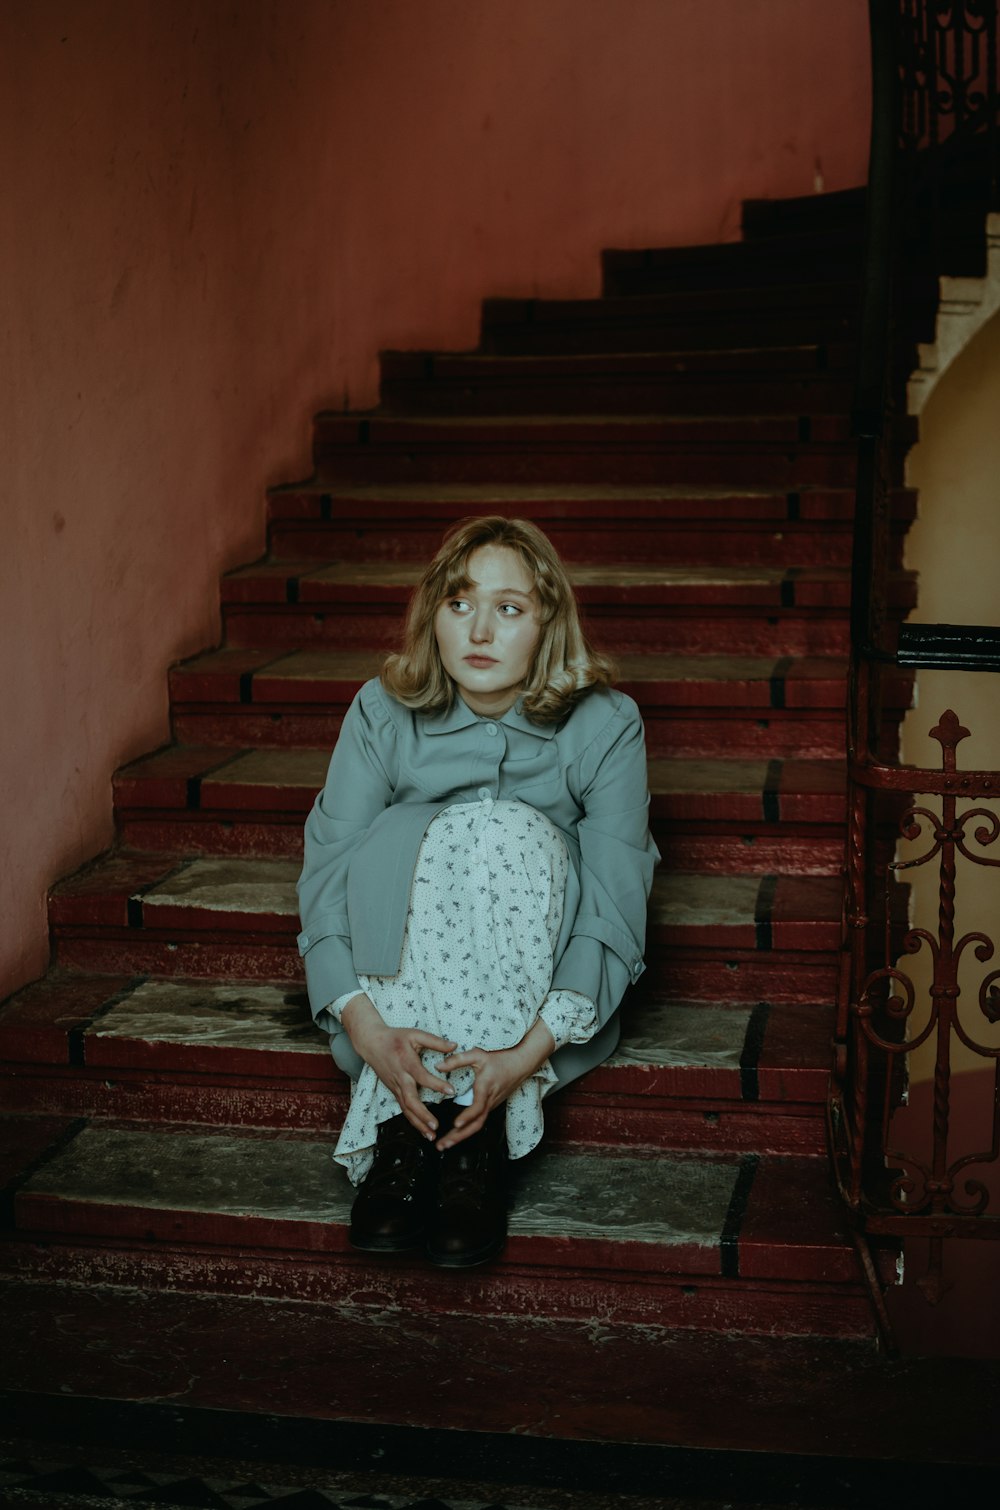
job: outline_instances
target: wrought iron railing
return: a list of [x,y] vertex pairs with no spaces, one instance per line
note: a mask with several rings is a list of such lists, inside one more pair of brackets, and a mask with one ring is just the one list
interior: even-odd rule
[[[1000,672],[1000,628],[894,623],[886,610],[888,574],[892,563],[893,499],[902,457],[897,424],[915,344],[906,299],[916,271],[939,274],[957,204],[984,233],[986,213],[998,207],[997,0],[869,0],[872,44],[873,114],[867,211],[865,286],[854,419],[858,448],[848,721],[848,830],[843,938],[829,1126],[833,1163],[882,1323],[892,1335],[871,1252],[872,1239],[920,1236],[930,1240],[924,1291],[932,1302],[941,1296],[943,1242],[951,1237],[1000,1237],[1000,1191],[991,1206],[984,1171],[1000,1162],[1000,1046],[989,1028],[1000,1020],[1000,969],[990,969],[997,946],[984,932],[955,937],[959,862],[998,867],[988,848],[1000,839],[1000,771],[957,769],[956,746],[968,733],[949,710],[931,732],[944,752],[940,769],[918,769],[893,763],[895,730],[882,719],[882,683],[912,668],[931,667]],[[958,1148],[954,1069],[958,1045],[988,1071],[991,1126],[984,1145]],[[903,879],[914,866],[938,864],[937,928],[908,927]],[[932,1058],[927,1125],[916,1124],[907,1100],[909,1066],[919,1052]],[[973,957],[980,971],[977,1029],[958,1010],[960,987]],[[929,956],[929,984],[921,991],[910,957]],[[905,847],[927,843],[912,859]]]

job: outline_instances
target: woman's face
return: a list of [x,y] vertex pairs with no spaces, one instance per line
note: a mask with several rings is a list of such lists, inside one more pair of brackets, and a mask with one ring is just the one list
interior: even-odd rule
[[499,716],[515,703],[528,675],[540,633],[538,596],[532,579],[518,555],[510,548],[486,545],[473,552],[469,559],[469,583],[464,590],[441,603],[435,615],[435,632],[442,663],[469,707],[478,714]]

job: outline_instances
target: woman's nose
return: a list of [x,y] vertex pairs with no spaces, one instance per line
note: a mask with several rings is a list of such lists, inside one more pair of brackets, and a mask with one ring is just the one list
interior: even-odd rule
[[492,628],[486,616],[476,614],[473,619],[470,632],[470,638],[477,643],[490,643],[493,637]]

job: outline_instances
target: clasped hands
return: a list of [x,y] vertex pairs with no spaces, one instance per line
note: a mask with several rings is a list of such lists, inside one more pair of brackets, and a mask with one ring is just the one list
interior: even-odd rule
[[[518,1044],[502,1050],[471,1049],[459,1051],[456,1043],[415,1027],[397,1028],[388,1026],[368,996],[359,994],[343,1009],[342,1022],[356,1051],[396,1099],[405,1117],[429,1140],[434,1140],[439,1129],[433,1107],[420,1099],[419,1088],[423,1086],[449,1098],[455,1093],[449,1081],[441,1077],[461,1068],[472,1068],[475,1077],[472,1104],[461,1107],[450,1130],[435,1145],[444,1152],[481,1130],[490,1112],[504,1101],[542,1065],[555,1048],[555,1039],[542,1019],[537,1019]],[[424,1065],[421,1054],[428,1050],[443,1052],[436,1074]]]

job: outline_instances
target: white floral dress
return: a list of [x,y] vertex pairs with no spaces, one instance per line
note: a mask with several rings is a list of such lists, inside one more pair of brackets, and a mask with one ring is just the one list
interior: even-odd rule
[[[541,1014],[559,1047],[568,1042],[586,1042],[597,1028],[593,1002],[573,991],[550,991],[554,951],[561,924],[569,860],[563,837],[544,815],[522,802],[486,798],[445,808],[429,825],[416,861],[399,972],[393,976],[359,976],[359,982],[389,1026],[416,1026],[456,1042],[460,1049],[513,1047]],[[379,1124],[400,1112],[398,1102],[367,1065],[352,1086],[351,1104],[334,1155],[357,1184],[367,1173]],[[510,1157],[521,1157],[538,1144],[543,1132],[542,1097],[558,1080],[548,1060],[507,1101],[506,1130]],[[462,1068],[449,1077],[458,1094],[472,1090],[475,1072]],[[423,1062],[434,1071],[443,1053],[427,1050]],[[351,997],[347,995],[331,1007],[336,1015]],[[440,1100],[434,1092],[421,1089],[424,1101]]]

